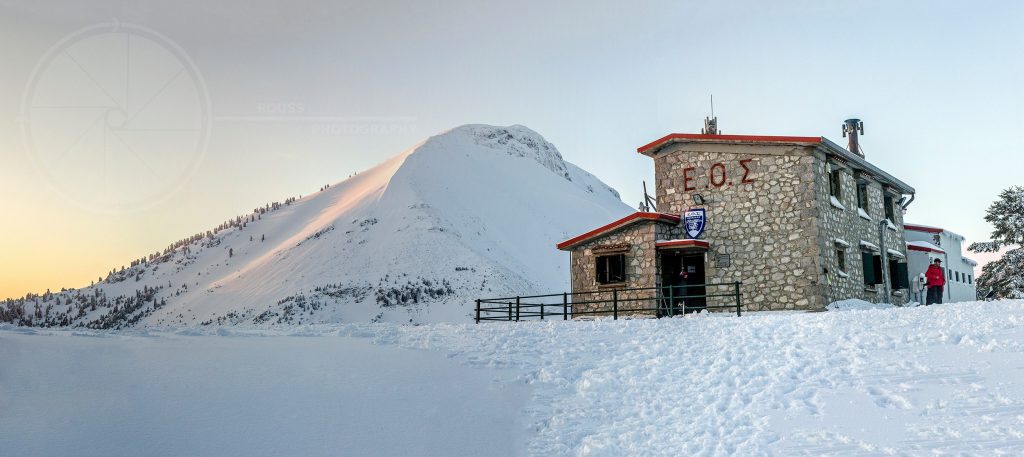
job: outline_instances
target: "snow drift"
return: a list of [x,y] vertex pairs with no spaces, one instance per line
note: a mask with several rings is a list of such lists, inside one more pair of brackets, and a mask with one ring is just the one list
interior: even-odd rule
[[422,322],[467,320],[475,297],[567,290],[568,286],[568,259],[554,248],[554,243],[631,212],[615,191],[587,172],[563,160],[557,149],[534,131],[522,126],[465,125],[435,136],[363,173],[270,211],[257,211],[237,219],[240,223],[192,241],[165,254],[112,275],[93,287],[5,302],[5,320],[28,325],[64,325],[115,328],[131,326],[262,323],[312,323],[358,321]]

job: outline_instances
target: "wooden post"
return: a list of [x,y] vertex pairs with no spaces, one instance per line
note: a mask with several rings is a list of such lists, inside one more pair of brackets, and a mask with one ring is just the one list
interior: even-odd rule
[[516,296],[515,307],[515,320],[517,323],[520,319],[520,297]]
[[481,300],[477,298],[476,303],[476,310],[475,308],[476,314],[476,319],[475,317],[476,324],[479,324],[480,320],[481,309]]
[[545,305],[546,304],[542,301],[540,305],[540,320],[544,320]]

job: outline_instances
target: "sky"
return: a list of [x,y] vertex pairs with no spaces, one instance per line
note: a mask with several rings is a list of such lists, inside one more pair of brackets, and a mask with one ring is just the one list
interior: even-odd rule
[[1002,189],[1021,183],[1019,133],[1024,125],[1024,4],[1017,2],[854,1],[714,2],[666,1],[619,2],[339,1],[0,1],[0,298],[86,285],[108,271],[263,204],[313,192],[403,151],[429,136],[466,123],[529,126],[558,147],[564,157],[612,185],[634,207],[642,198],[641,181],[652,181],[654,165],[635,148],[671,132],[699,132],[713,93],[715,114],[724,133],[825,136],[842,145],[842,120],[855,116],[866,123],[861,145],[869,160],[916,188],[917,195],[906,216],[908,222],[944,227],[979,242],[991,233],[983,212]]

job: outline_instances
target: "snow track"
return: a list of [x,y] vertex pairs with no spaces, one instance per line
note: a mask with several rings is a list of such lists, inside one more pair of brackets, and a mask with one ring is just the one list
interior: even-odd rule
[[[143,330],[116,334],[130,341],[141,336],[180,339],[196,334],[241,337],[240,342],[312,335],[319,345],[336,346],[338,337],[368,338],[377,345],[434,351],[471,368],[506,373],[497,383],[511,389],[529,384],[531,399],[517,414],[527,430],[508,429],[508,434],[530,440],[522,445],[529,455],[558,456],[686,455],[690,456],[761,455],[1022,455],[1024,446],[1024,301],[1003,301],[910,308],[887,308],[811,313],[752,313],[739,317],[718,315],[656,320],[584,321],[404,326],[389,324],[351,324],[269,329],[245,328]],[[484,399],[480,408],[502,408],[497,398],[493,404]],[[0,351],[0,366],[7,366],[9,355]],[[515,454],[506,448],[492,455]],[[46,330],[26,330],[46,337]],[[19,330],[6,330],[0,340]]]

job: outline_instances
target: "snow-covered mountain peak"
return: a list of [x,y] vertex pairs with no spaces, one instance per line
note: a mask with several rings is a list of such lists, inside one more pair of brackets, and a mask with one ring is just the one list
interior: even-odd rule
[[605,195],[609,194],[615,199],[620,199],[620,194],[615,190],[584,170],[564,160],[557,148],[538,133],[524,125],[498,126],[482,124],[466,124],[431,137],[414,149],[415,153],[428,153],[433,150],[451,151],[455,150],[483,154],[490,152],[495,152],[514,157],[526,158],[534,161],[556,175],[591,193]]
[[546,140],[538,133],[522,125],[502,126],[496,126],[481,124],[467,124],[452,129],[428,139],[419,149],[426,151],[436,147],[450,149],[458,144],[467,142],[482,148],[479,152],[491,150],[517,157],[522,157],[532,159],[554,173],[565,179],[572,181],[572,175],[562,156],[555,146]]
[[304,197],[258,207],[251,213],[235,217],[213,230],[171,243],[163,252],[139,260],[90,287],[0,303],[0,320],[36,325],[64,325],[115,328],[137,325],[274,324],[357,321],[423,322],[468,320],[475,297],[564,291],[569,285],[565,254],[554,248],[556,242],[632,212],[614,189],[564,159],[557,149],[539,134],[521,125],[502,127],[475,124],[458,127],[432,137],[378,165]]

